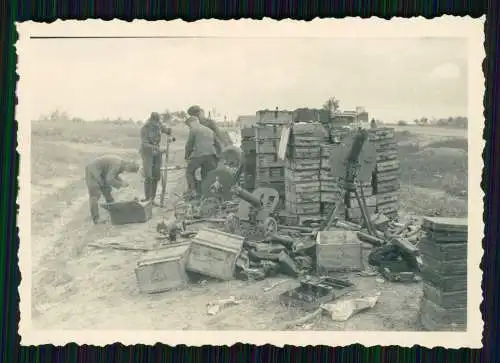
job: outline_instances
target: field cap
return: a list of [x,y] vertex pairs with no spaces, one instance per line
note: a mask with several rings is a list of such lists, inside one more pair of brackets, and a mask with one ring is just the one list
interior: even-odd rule
[[198,115],[201,110],[202,110],[200,106],[196,105],[192,105],[194,106],[189,107],[187,111],[188,115],[193,116],[194,116]]

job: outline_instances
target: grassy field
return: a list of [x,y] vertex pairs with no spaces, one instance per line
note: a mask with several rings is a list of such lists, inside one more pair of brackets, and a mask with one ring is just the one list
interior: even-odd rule
[[[294,285],[297,281],[292,280],[269,292],[263,294],[263,288],[272,284],[273,280],[254,282],[233,281],[191,285],[178,291],[155,295],[145,295],[138,292],[133,270],[140,255],[136,252],[89,248],[90,243],[110,241],[146,247],[155,243],[155,226],[158,221],[171,215],[171,208],[161,212],[156,209],[150,223],[117,227],[107,225],[95,227],[90,222],[83,173],[85,164],[97,155],[111,153],[138,159],[139,126],[135,124],[91,123],[32,123],[32,157],[31,181],[32,191],[32,252],[33,262],[32,311],[35,326],[40,328],[87,329],[258,329],[279,330],[283,322],[299,317],[302,312],[281,307],[277,302],[277,295]],[[467,216],[467,140],[460,137],[411,133],[405,130],[397,133],[401,164],[401,214]],[[416,321],[421,285],[381,283],[374,278],[353,277],[361,294],[379,290],[382,294],[376,307],[343,323],[336,323],[322,317],[313,329],[337,330],[418,330]],[[243,302],[214,317],[206,315],[206,304],[209,300],[234,296]],[[187,127],[180,125],[173,130],[178,140],[172,145],[172,163],[182,163]],[[119,199],[143,195],[140,176],[126,176],[131,184],[130,188],[116,192]],[[175,201],[174,194],[185,189],[183,171],[169,174],[169,201]]]

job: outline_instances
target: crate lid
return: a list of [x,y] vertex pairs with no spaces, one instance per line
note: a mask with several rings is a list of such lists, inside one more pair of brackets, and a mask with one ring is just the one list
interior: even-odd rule
[[321,231],[317,233],[316,241],[318,245],[343,244],[357,244],[361,245],[361,242],[357,236],[357,232],[339,228],[339,229],[335,230],[325,231]]
[[191,244],[191,241],[164,246],[147,252],[143,254],[138,262],[138,266],[143,265],[150,264],[158,262],[166,262],[170,261],[179,260],[183,255],[189,248]]
[[239,253],[241,251],[243,244],[245,238],[236,234],[232,234],[217,230],[209,228],[205,228],[200,230],[196,236],[192,240],[193,243],[199,244],[211,247],[220,249],[231,252],[235,252]]
[[468,218],[459,218],[437,217],[423,217],[423,228],[430,229],[436,231],[461,232],[468,232]]

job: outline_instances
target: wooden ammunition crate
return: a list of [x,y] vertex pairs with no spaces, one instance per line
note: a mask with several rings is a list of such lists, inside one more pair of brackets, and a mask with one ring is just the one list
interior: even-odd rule
[[399,160],[395,159],[397,160],[391,160],[379,162],[376,163],[376,171],[379,172],[383,172],[387,171],[398,170],[400,165]]
[[269,167],[283,167],[285,166],[285,162],[279,159],[277,155],[278,154],[257,154],[257,166],[258,168]]
[[319,185],[319,179],[320,181],[319,174],[320,174],[319,170],[294,170],[286,168],[285,169],[285,176],[287,180],[291,183],[299,183],[308,182],[306,183],[313,182],[318,182],[318,187]]
[[315,159],[297,159],[293,160],[291,159],[287,159],[286,166],[288,169],[297,170],[319,170],[321,166],[321,162],[319,158]]
[[400,175],[399,170],[395,171],[387,172],[377,172],[375,178],[375,179],[377,183],[381,183],[385,182],[398,180]]
[[399,154],[397,150],[391,150],[381,153],[377,153],[376,157],[376,161],[378,162],[382,162],[392,160],[398,159],[399,158]]
[[458,218],[436,217],[424,217],[423,222],[423,226],[426,230],[453,233],[468,233],[468,222],[467,218]]
[[467,306],[467,290],[454,292],[443,292],[438,288],[426,282],[423,282],[423,296],[424,296],[435,304],[440,306],[444,308],[465,307]]
[[254,127],[245,127],[241,129],[241,135],[242,139],[247,138],[255,138],[256,132],[256,128]]
[[327,181],[321,180],[320,183],[320,191],[322,192],[326,192],[343,193],[345,190],[342,184],[337,181]]
[[432,256],[422,254],[421,257],[423,265],[431,269],[437,273],[443,275],[449,276],[450,275],[462,275],[467,273],[467,259],[455,260],[444,260],[436,258]]
[[241,143],[241,149],[246,153],[252,151],[256,151],[256,144],[255,140],[242,140]]
[[322,137],[312,136],[299,136],[291,135],[288,144],[291,148],[300,147],[306,147],[315,146],[319,148],[322,143],[324,139]]
[[285,177],[285,168],[283,167],[261,167],[257,169],[256,175],[256,179],[260,182],[277,182],[284,181]]
[[280,140],[278,139],[260,139],[256,141],[256,150],[258,154],[277,154],[280,142]]
[[391,203],[398,202],[399,200],[399,192],[393,192],[391,193],[380,193],[375,196],[375,200],[376,204],[381,205],[387,203]]
[[319,122],[295,122],[293,126],[293,131],[297,134],[305,134],[303,135],[314,134],[323,133],[325,129],[324,129],[323,125]]
[[321,202],[321,195],[318,191],[314,193],[290,193],[286,195],[286,199],[289,203],[296,204],[317,203]]
[[395,202],[397,203],[388,203],[381,205],[377,205],[376,209],[377,213],[388,214],[393,213],[398,211],[399,207],[399,203]]
[[391,140],[395,138],[395,129],[391,128],[381,128],[379,129],[369,130],[368,133],[368,140],[372,141]]
[[421,254],[425,255],[434,256],[435,259],[442,260],[467,259],[467,243],[436,243],[428,239],[424,236],[421,240],[419,244],[419,249]]
[[143,223],[150,220],[152,216],[152,202],[141,202],[137,200],[132,201],[118,202],[109,203],[105,203],[101,206],[109,212],[112,225],[119,225],[137,223]]
[[316,215],[320,214],[321,210],[319,201],[314,203],[296,203],[290,202],[288,196],[287,197],[285,203],[285,208],[288,213],[295,215]]
[[375,145],[376,151],[378,153],[390,151],[397,151],[398,147],[396,142],[392,140],[385,140],[381,141],[376,141],[372,143]]
[[223,280],[229,280],[233,279],[236,261],[242,249],[244,237],[237,235],[227,233],[212,229],[206,228],[199,231],[197,235],[192,240],[191,250],[186,265],[186,269],[200,274]]
[[135,271],[137,281],[139,289],[142,293],[156,293],[168,290],[188,283],[189,279],[186,273],[185,269],[187,258],[189,253],[190,243],[181,243],[168,246],[151,251],[145,253],[138,262]]
[[324,144],[322,145],[321,146],[321,156],[324,157],[329,158],[331,153],[338,148],[339,148],[339,145]]
[[444,308],[434,303],[424,296],[422,296],[420,303],[420,314],[437,325],[444,328],[446,325],[450,326],[450,331],[452,325],[460,327],[464,327],[467,322],[467,309],[462,307],[458,308]]
[[259,125],[255,127],[255,134],[256,140],[260,140],[275,139],[279,140],[281,138],[281,134],[282,126],[280,125]]
[[323,181],[330,181],[340,183],[341,181],[342,180],[338,177],[333,175],[329,170],[322,168],[321,167],[319,174],[320,172],[320,180]]
[[320,194],[320,184],[319,180],[315,181],[303,182],[295,182],[287,177],[286,179],[285,186],[287,195],[290,194],[298,194],[309,193],[307,194],[315,193]]
[[324,217],[322,214],[304,215],[299,215],[291,213],[288,211],[281,211],[279,214],[279,219],[281,224],[292,226],[310,226],[310,224],[319,224],[324,221]]
[[318,273],[329,272],[344,272],[361,271],[364,267],[362,253],[362,243],[358,240],[356,231],[338,230],[333,231],[322,231],[317,234],[316,245],[316,265]]
[[426,266],[422,266],[420,273],[423,280],[439,288],[442,292],[446,292],[461,291],[467,290],[467,274],[459,275],[442,275]]
[[287,152],[287,157],[293,159],[319,159],[321,156],[320,151],[320,147],[318,146],[291,146],[289,145]]
[[384,182],[377,182],[376,185],[376,194],[387,193],[396,191],[400,190],[400,181],[397,179],[392,181]]

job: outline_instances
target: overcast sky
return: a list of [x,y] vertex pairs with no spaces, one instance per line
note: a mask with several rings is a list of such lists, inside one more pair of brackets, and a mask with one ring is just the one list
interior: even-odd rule
[[147,118],[151,111],[187,109],[191,104],[198,104],[207,109],[214,107],[223,115],[233,118],[239,115],[254,114],[256,110],[267,108],[294,109],[300,107],[320,107],[329,96],[339,98],[341,109],[353,109],[357,106],[364,106],[371,116],[391,123],[400,119],[411,120],[418,117],[442,117],[467,115],[467,40],[462,38],[299,39],[213,39],[132,39],[30,40],[30,50],[25,57],[19,74],[26,82],[34,115],[46,114],[57,109],[85,119],[98,119],[103,117],[141,120]]

